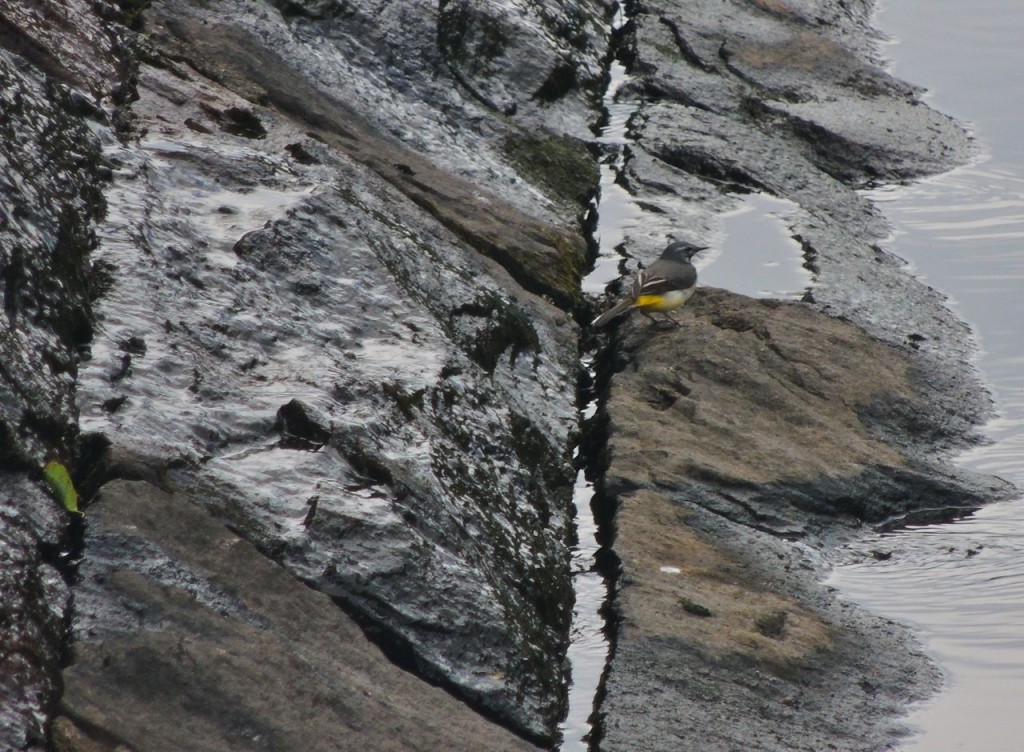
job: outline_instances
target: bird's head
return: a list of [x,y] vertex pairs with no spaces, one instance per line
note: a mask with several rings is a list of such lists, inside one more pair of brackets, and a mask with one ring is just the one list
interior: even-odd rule
[[685,241],[675,241],[667,246],[661,254],[661,259],[683,262],[689,262],[695,254],[708,248],[704,246],[697,246]]

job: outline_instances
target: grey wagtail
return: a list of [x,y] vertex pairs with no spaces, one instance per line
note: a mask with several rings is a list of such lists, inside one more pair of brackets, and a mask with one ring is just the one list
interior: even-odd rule
[[697,272],[691,261],[693,256],[707,247],[696,246],[684,241],[677,241],[668,245],[657,260],[637,275],[627,296],[593,321],[593,326],[603,326],[615,318],[635,308],[650,319],[650,312],[666,313],[683,305],[693,294],[697,279]]

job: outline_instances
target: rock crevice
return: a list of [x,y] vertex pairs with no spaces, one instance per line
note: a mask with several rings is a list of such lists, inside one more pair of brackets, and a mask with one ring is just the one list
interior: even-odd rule
[[[570,540],[580,325],[593,302],[580,299],[597,178],[593,130],[612,34],[602,5],[535,0],[376,3],[365,0],[71,2],[15,0],[0,7],[0,457],[1,747],[89,752],[99,749],[526,749],[555,744],[566,701],[571,605]],[[621,182],[644,213],[625,244],[631,260],[650,261],[671,237],[715,239],[718,215],[753,190],[787,198],[799,207],[790,224],[815,278],[803,304],[757,301],[717,289],[700,290],[671,332],[626,322],[612,338],[607,357],[603,504],[618,509],[614,547],[622,568],[614,603],[618,643],[604,688],[602,749],[722,749],[881,748],[898,733],[897,713],[938,681],[903,629],[841,606],[817,582],[830,545],[871,524],[927,513],[959,514],[1007,491],[998,480],[950,471],[945,460],[968,440],[990,405],[970,367],[971,335],[936,292],[909,276],[881,247],[886,223],[857,188],[926,174],[969,158],[967,133],[877,67],[866,3],[821,1],[735,3],[650,1],[616,34],[631,75],[617,96],[637,100]],[[54,457],[69,466],[87,507],[84,530],[44,493],[37,469]],[[366,635],[398,652],[416,677],[392,665]],[[836,724],[831,703],[854,721]]]

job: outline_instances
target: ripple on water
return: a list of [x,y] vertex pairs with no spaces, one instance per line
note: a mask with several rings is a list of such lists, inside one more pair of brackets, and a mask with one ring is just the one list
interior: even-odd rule
[[[903,748],[937,752],[958,749],[1011,749],[1020,743],[1019,701],[1024,682],[1024,498],[987,506],[968,518],[949,524],[924,526],[870,538],[850,552],[855,563],[837,568],[831,580],[845,597],[913,626],[947,675],[947,690],[921,706],[910,719],[920,733]],[[996,417],[982,429],[988,441],[964,453],[957,462],[972,470],[994,474],[1024,486],[1024,366],[1019,327],[1024,318],[1024,296],[1019,295],[1024,279],[1024,180],[1011,172],[984,164],[963,168],[910,187],[886,188],[868,194],[896,223],[891,243],[916,274],[952,297],[950,305],[972,326],[980,344],[976,362],[995,399]]]
[[913,626],[947,675],[947,690],[919,706],[909,720],[920,733],[903,748],[930,752],[1015,749],[1020,739],[1020,689],[1024,681],[1024,543],[1019,532],[1024,528],[1024,502],[1017,500],[986,507],[971,517],[953,523],[912,528],[902,532],[873,537],[860,543],[853,557],[859,562],[837,568],[831,579],[844,598],[868,605],[871,609]]

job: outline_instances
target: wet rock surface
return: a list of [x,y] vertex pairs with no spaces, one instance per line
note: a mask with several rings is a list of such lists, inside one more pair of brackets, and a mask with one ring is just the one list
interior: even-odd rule
[[[610,37],[602,6],[549,2],[186,1],[88,2],[11,2],[0,8],[0,231],[4,311],[0,333],[0,593],[0,745],[16,749],[320,749],[522,749],[553,742],[564,705],[572,590],[569,562],[579,340],[579,278],[586,265],[587,204],[598,182],[592,142]],[[716,216],[752,189],[784,197],[801,207],[791,223],[815,282],[804,304],[779,304],[703,289],[671,331],[625,322],[609,345],[605,501],[616,509],[618,643],[607,681],[598,746],[609,749],[869,749],[889,743],[905,702],[928,694],[939,679],[903,629],[839,604],[818,584],[829,545],[872,523],[936,508],[946,516],[1005,493],[998,481],[955,473],[945,462],[990,407],[969,366],[970,331],[880,246],[887,227],[857,187],[924,175],[968,158],[966,133],[876,66],[866,3],[645,3],[616,41],[633,77],[618,96],[637,100],[623,182],[647,214],[627,247],[632,258],[653,259],[668,238],[714,239]],[[42,490],[37,469],[53,457],[69,465],[87,503],[84,528]]]
[[[1000,480],[959,471],[945,463],[941,443],[942,425],[928,425],[929,413],[924,407],[910,357],[848,322],[827,317],[802,304],[752,299],[707,287],[694,300],[678,328],[636,326],[622,342],[607,408],[611,427],[606,449],[609,465],[604,480],[608,491],[616,496],[636,486],[666,485],[668,476],[689,479],[695,502],[739,524],[794,539],[832,528],[836,517],[875,523],[926,510],[968,510],[1009,490]],[[903,427],[907,414],[917,414],[921,427],[903,445],[896,445],[888,438]],[[653,447],[643,441],[646,433],[668,437],[664,447]]]
[[902,446],[887,440],[909,411],[926,416],[910,357],[846,322],[823,315],[803,304],[754,300],[708,287],[697,292],[674,328],[631,321],[622,333],[608,400],[605,493],[616,505],[614,550],[622,562],[615,601],[619,628],[602,706],[603,749],[674,749],[699,739],[702,750],[882,749],[902,734],[894,719],[909,698],[924,699],[941,678],[902,628],[837,600],[820,583],[826,551],[862,526],[925,511],[942,520],[1008,494],[1009,486],[993,478],[961,474],[940,463],[942,449],[931,440],[940,430],[918,432]]
[[[571,433],[575,430],[576,328],[568,313],[585,259],[580,222],[593,185],[594,163],[578,132],[592,115],[581,87],[522,105],[517,123],[483,117],[491,112],[444,76],[431,5],[396,7],[391,14],[331,5],[283,8],[175,3],[9,8],[3,18],[12,72],[24,68],[41,95],[39,103],[5,85],[25,123],[5,113],[5,148],[24,183],[4,184],[15,211],[46,220],[38,264],[20,249],[35,230],[23,221],[5,224],[6,328],[4,458],[32,470],[56,452],[68,463],[87,498],[114,477],[147,479],[214,513],[290,572],[296,588],[318,587],[355,618],[388,656],[530,738],[550,739],[564,703],[565,649],[572,596],[568,568]],[[16,746],[44,739],[58,688],[67,592],[54,585],[37,548],[62,549],[62,517],[39,488],[29,496],[5,498],[12,521],[12,625],[25,634],[30,670],[12,671],[11,692],[39,698],[15,709],[9,739]],[[537,22],[569,34],[576,46],[561,57],[559,33],[506,45],[503,56],[523,65],[541,46],[596,87],[604,32],[593,13],[562,19],[554,9]],[[81,598],[72,619],[85,649],[89,634],[132,618]],[[102,741],[106,709],[81,700],[79,683],[64,693],[77,725]],[[23,309],[52,302],[37,318],[54,355],[40,368],[46,350],[24,340]],[[397,70],[383,55],[396,44],[436,50]],[[91,310],[78,290],[90,247],[99,296]],[[39,503],[49,516],[21,536],[19,507]],[[452,728],[446,740],[404,740],[420,749],[461,745],[460,730]],[[526,181],[516,171],[536,151],[549,157]],[[550,129],[541,116],[554,111],[580,128]],[[487,137],[455,125],[478,117]],[[72,203],[86,189],[96,206]],[[326,62],[324,36],[339,44]],[[25,149],[37,127],[43,144]],[[100,188],[106,195],[106,215],[100,221]],[[434,118],[443,106],[452,122]]]
[[77,455],[77,429],[74,390],[78,362],[77,350],[90,335],[88,253],[94,244],[92,225],[102,213],[103,200],[98,185],[99,147],[77,114],[73,90],[46,76],[23,59],[0,48],[0,291],[4,305],[0,317],[0,654],[0,747],[15,749],[42,749],[46,741],[47,721],[60,694],[60,662],[64,650],[69,589],[65,583],[67,524],[63,511],[38,485],[38,469],[51,458],[70,463]]
[[627,180],[636,197],[656,209],[637,242],[637,257],[651,260],[667,235],[693,240],[713,233],[713,211],[734,206],[737,196],[752,190],[788,199],[799,207],[788,221],[814,279],[802,305],[755,301],[718,290],[702,290],[668,331],[628,322],[613,345],[606,408],[605,503],[615,511],[613,548],[621,562],[614,599],[618,630],[601,709],[601,749],[888,749],[902,733],[895,719],[908,698],[926,698],[942,680],[904,630],[838,601],[819,584],[829,549],[863,525],[951,518],[1011,492],[1001,480],[958,472],[949,461],[951,448],[964,445],[990,406],[970,366],[971,340],[936,292],[911,277],[879,246],[887,232],[883,219],[856,188],[911,178],[970,157],[971,144],[959,125],[922,105],[916,90],[884,74],[874,63],[867,5],[826,3],[676,4],[654,2],[637,9],[624,37],[635,77],[622,91],[637,102]]
[[[529,216],[506,197],[516,191],[489,193],[431,163],[345,104],[345,93],[309,79],[301,33],[272,8],[234,13],[187,3],[165,3],[146,13],[146,61],[140,64],[131,116],[132,138],[107,144],[114,174],[96,260],[116,270],[116,281],[94,310],[101,329],[78,384],[83,428],[111,443],[96,476],[145,477],[180,491],[224,519],[269,556],[352,612],[390,655],[534,739],[550,738],[560,713],[566,670],[563,658],[571,596],[568,578],[569,445],[575,425],[575,324],[540,293],[564,305],[573,298],[584,252],[579,229],[554,209]],[[557,196],[560,208],[580,198]]]
[[108,749],[116,744],[133,749],[172,750],[294,750],[372,749],[377,750],[446,749],[528,750],[537,748],[486,720],[440,687],[429,685],[392,664],[328,596],[297,584],[294,577],[185,498],[164,492],[147,483],[117,481],[106,485],[91,507],[85,545],[89,551],[76,592],[76,641],[72,665],[65,673],[65,696],[53,736],[57,749]]

